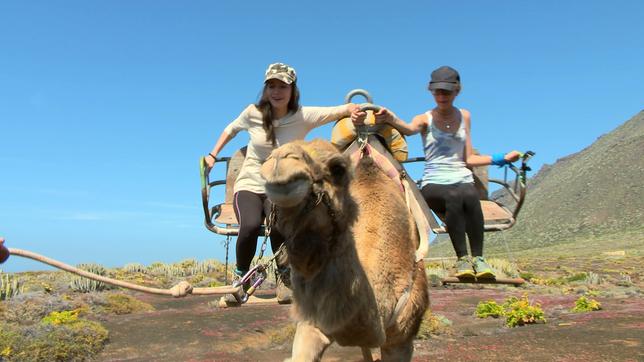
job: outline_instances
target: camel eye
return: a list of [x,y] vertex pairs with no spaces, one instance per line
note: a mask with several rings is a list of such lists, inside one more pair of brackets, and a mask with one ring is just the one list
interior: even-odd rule
[[299,155],[292,153],[289,153],[283,157],[285,158],[297,160],[301,160],[301,157]]
[[347,181],[347,165],[345,160],[341,157],[337,157],[330,160],[327,166],[333,183],[337,184],[341,184]]
[[343,177],[346,171],[344,165],[340,164],[333,164],[335,165],[331,165],[329,169],[331,174],[335,177],[338,178],[339,178]]

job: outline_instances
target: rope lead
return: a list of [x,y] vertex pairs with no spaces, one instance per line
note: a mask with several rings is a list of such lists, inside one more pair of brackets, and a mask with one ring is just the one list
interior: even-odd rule
[[[194,288],[186,281],[181,281],[170,289],[166,289],[147,287],[123,281],[110,278],[92,273],[44,256],[26,250],[9,248],[8,250],[9,254],[31,259],[80,276],[115,286],[138,291],[150,294],[171,296],[176,297],[184,297],[188,295],[218,295],[239,293],[241,286],[231,287],[233,286],[214,287]],[[2,243],[3,239],[0,239],[0,248],[3,248]]]

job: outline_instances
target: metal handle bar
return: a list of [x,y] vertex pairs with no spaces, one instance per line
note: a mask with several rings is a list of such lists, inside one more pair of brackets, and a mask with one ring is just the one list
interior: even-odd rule
[[[209,177],[210,169],[205,161],[205,157],[200,157],[200,173],[201,183],[202,205],[205,219],[204,222],[207,229],[215,233],[222,235],[236,235],[237,230],[228,229],[217,227],[212,221],[213,210],[210,209],[209,204],[210,188],[213,186],[225,184],[226,180],[221,180],[210,182]],[[222,161],[229,162],[230,157],[223,157],[219,158],[216,158],[216,161]]]
[[532,157],[536,154],[536,153],[530,150],[529,150],[525,152],[524,153],[522,157],[523,161],[526,162]]
[[409,158],[406,160],[400,161],[400,163],[407,163],[416,162],[425,161],[425,158],[423,157],[417,157],[413,158]]
[[359,95],[363,96],[366,99],[367,103],[373,103],[373,99],[369,93],[369,92],[363,89],[354,89],[349,92],[345,97],[345,103],[351,103],[351,100],[354,96]]
[[366,111],[370,110],[374,112],[376,112],[380,111],[383,107],[369,103],[364,103],[360,105],[360,110],[362,111]]

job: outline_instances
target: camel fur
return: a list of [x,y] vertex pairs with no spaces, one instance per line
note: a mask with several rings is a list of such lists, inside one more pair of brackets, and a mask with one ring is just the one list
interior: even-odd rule
[[423,261],[415,262],[415,251],[419,242],[418,232],[398,186],[379,169],[370,158],[362,158],[353,170],[348,157],[341,154],[330,142],[319,140],[310,142],[298,141],[284,145],[273,151],[260,170],[266,182],[266,195],[276,206],[277,217],[276,226],[286,238],[285,245],[292,271],[293,309],[297,324],[292,353],[292,361],[319,361],[328,346],[334,341],[343,346],[361,346],[366,359],[370,358],[369,348],[381,347],[381,361],[410,361],[413,353],[413,340],[429,302]]

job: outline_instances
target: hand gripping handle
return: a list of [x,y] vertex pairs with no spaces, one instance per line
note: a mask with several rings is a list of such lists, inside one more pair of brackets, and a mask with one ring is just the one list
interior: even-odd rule
[[6,240],[2,237],[0,237],[0,264],[4,263],[8,258],[9,258],[10,254],[9,250],[4,246],[4,241]]

